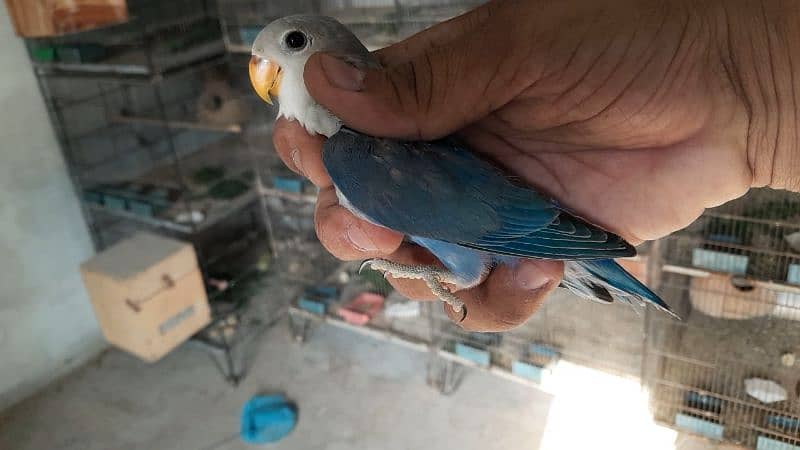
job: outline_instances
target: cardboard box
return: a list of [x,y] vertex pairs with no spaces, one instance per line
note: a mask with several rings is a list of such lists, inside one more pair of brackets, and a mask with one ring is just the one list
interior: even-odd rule
[[108,342],[149,362],[155,362],[210,322],[210,312],[206,293],[194,250],[191,244],[146,233],[140,233],[108,249],[81,265],[81,273],[99,323]]
[[6,0],[6,5],[17,35],[25,37],[42,37],[53,36],[82,31],[127,21],[128,15],[126,0]]

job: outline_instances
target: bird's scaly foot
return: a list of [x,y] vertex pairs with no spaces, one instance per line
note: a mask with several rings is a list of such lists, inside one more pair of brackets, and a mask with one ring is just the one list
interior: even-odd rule
[[449,305],[456,313],[460,313],[464,306],[463,302],[454,294],[445,287],[443,283],[457,284],[455,276],[450,271],[433,266],[425,266],[421,265],[417,266],[401,264],[382,259],[371,259],[363,262],[360,269],[366,266],[370,266],[370,268],[383,272],[385,277],[388,273],[396,278],[423,280],[436,297]]

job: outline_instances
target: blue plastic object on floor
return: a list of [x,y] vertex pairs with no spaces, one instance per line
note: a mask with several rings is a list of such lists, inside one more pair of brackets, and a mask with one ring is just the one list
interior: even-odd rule
[[275,442],[283,438],[291,432],[297,421],[297,409],[283,395],[279,395],[255,396],[245,403],[242,410],[240,436],[243,441],[250,444],[263,444]]

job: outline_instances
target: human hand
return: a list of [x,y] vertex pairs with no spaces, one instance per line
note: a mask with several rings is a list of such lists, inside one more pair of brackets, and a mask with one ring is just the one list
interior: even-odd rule
[[[743,195],[753,185],[793,186],[798,175],[776,173],[774,160],[782,155],[797,156],[797,136],[778,121],[783,107],[765,86],[785,84],[781,77],[763,77],[761,58],[747,39],[757,39],[759,30],[742,29],[752,15],[742,3],[741,10],[728,10],[732,2],[702,5],[679,1],[553,2],[498,0],[377,53],[386,70],[364,73],[328,55],[314,55],[305,66],[306,85],[314,98],[352,128],[374,135],[399,138],[432,139],[456,133],[474,149],[571,209],[633,242],[657,238],[690,224],[704,209]],[[342,259],[385,258],[405,263],[430,264],[434,258],[418,247],[402,243],[402,235],[356,218],[339,204],[320,157],[323,137],[308,135],[298,124],[280,119],[275,128],[275,146],[286,164],[321,188],[315,218],[319,238],[328,250]],[[470,312],[462,326],[478,330],[508,329],[524,321],[559,282],[563,265],[555,261],[528,260],[514,268],[499,266],[480,286],[458,293]],[[434,298],[422,281],[389,279],[405,295],[418,299]]]

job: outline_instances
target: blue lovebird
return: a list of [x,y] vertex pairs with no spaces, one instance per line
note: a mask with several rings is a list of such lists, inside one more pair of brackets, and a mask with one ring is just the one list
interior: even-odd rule
[[[557,259],[566,261],[562,285],[581,297],[602,302],[622,301],[633,304],[650,304],[667,313],[675,315],[666,303],[611,259],[636,255],[636,249],[620,237],[573,215],[530,187],[516,184],[500,170],[451,138],[434,141],[403,141],[373,137],[345,128],[338,119],[312,99],[304,84],[303,71],[309,56],[316,52],[329,52],[362,69],[380,68],[379,64],[357,38],[343,25],[328,16],[296,15],[279,19],[266,26],[254,41],[249,71],[252,84],[259,96],[271,105],[271,96],[279,97],[279,116],[299,121],[309,132],[328,136],[322,155],[324,164],[334,184],[340,204],[362,219],[404,233],[408,240],[428,249],[445,267],[408,266],[381,259],[370,260],[364,263],[395,277],[424,280],[435,295],[458,312],[464,309],[456,291],[476,286],[497,264],[513,264],[521,258]],[[455,293],[446,288],[444,283],[456,285]]]

